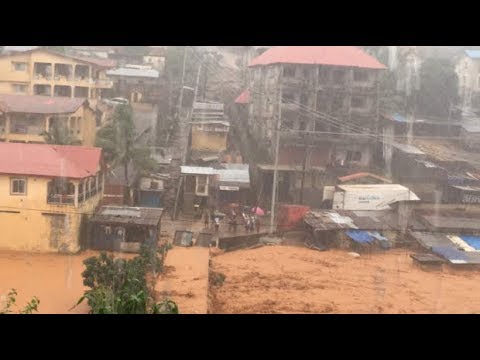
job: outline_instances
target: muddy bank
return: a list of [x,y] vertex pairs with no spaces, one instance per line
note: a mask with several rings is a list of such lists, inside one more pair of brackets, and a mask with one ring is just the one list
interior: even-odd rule
[[459,270],[444,266],[441,270],[423,271],[411,262],[409,251],[399,249],[367,255],[355,258],[340,250],[321,252],[299,247],[281,246],[267,246],[256,249],[241,250],[212,257],[212,270],[227,275],[222,286],[212,288],[210,313],[335,313],[346,314],[350,313],[371,314],[385,313],[392,314],[417,313],[480,313],[480,284],[477,279],[480,274],[479,270]]

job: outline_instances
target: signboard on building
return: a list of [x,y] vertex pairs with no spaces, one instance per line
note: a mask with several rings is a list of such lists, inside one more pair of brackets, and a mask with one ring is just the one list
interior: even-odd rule
[[193,106],[194,109],[197,110],[212,110],[224,112],[224,104],[220,103],[203,103],[195,102]]
[[239,187],[235,186],[219,186],[220,191],[221,190],[228,191],[239,191],[240,189]]

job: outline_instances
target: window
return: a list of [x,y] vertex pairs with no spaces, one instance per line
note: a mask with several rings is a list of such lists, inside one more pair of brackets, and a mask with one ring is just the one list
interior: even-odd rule
[[367,101],[366,97],[354,96],[351,100],[351,107],[354,108],[361,108],[363,109],[367,107]]
[[208,179],[206,175],[198,175],[196,178],[196,195],[208,195],[208,186],[207,188],[208,183]]
[[27,85],[21,84],[13,84],[13,89],[15,93],[26,93],[27,89]]
[[295,101],[295,98],[293,93],[290,93],[286,92],[283,96],[283,102],[286,103],[290,103]]
[[361,152],[357,151],[347,151],[346,160],[347,161],[360,161],[362,156]]
[[299,130],[301,131],[305,131],[307,127],[307,121],[305,120],[299,120]]
[[14,71],[26,71],[27,69],[27,63],[25,62],[12,62],[13,67]]
[[305,79],[309,79],[311,74],[310,73],[310,69],[308,68],[304,68],[303,71],[303,76]]
[[335,96],[332,101],[332,111],[336,112],[343,109],[344,105],[344,98],[340,96]]
[[344,84],[345,82],[345,71],[343,70],[337,70],[333,71],[333,80],[335,84]]
[[354,81],[357,82],[367,82],[369,78],[368,73],[366,70],[360,69],[358,70],[354,70]]
[[12,178],[11,181],[11,189],[10,191],[12,195],[25,195],[26,193],[26,179],[24,178]]
[[302,94],[300,100],[301,104],[307,106],[308,106],[308,95],[306,94]]
[[286,77],[295,77],[295,67],[291,65],[284,65],[283,70],[283,76]]

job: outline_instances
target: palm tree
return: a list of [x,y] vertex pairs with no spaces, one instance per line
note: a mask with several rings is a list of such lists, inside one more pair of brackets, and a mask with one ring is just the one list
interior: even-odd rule
[[81,141],[73,137],[69,133],[68,128],[54,124],[49,132],[45,131],[40,134],[44,137],[45,141],[49,144],[64,145],[82,145]]
[[132,109],[130,105],[117,105],[112,118],[112,122],[97,132],[96,146],[101,147],[104,151],[107,160],[113,169],[118,166],[123,166],[125,179],[125,194],[127,201],[129,198],[129,172],[128,167],[131,162],[141,172],[148,173],[154,171],[157,165],[150,155],[150,150],[137,144],[138,137],[135,131],[135,127],[133,122]]

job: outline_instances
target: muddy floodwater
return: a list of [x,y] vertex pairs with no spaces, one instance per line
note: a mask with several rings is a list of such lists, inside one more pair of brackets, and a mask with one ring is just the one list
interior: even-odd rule
[[40,302],[38,314],[86,314],[89,309],[86,303],[82,303],[78,307],[71,309],[77,302],[87,288],[83,286],[83,280],[81,274],[84,270],[83,260],[89,257],[98,255],[98,252],[89,251],[74,255],[50,254],[36,254],[16,252],[0,251],[0,303],[3,303],[3,297],[12,287],[18,291],[17,304],[22,309],[33,296],[39,298]]
[[225,274],[226,278],[222,286],[214,288],[213,303],[210,313],[352,313],[375,314],[381,313],[394,314],[422,313],[426,314],[447,313],[480,313],[480,271],[468,269],[456,269],[446,266],[442,269],[425,271],[412,263],[409,251],[398,249],[353,258],[347,251],[333,250],[321,252],[300,247],[280,246],[269,246],[256,249],[234,251],[213,257],[213,270]]

